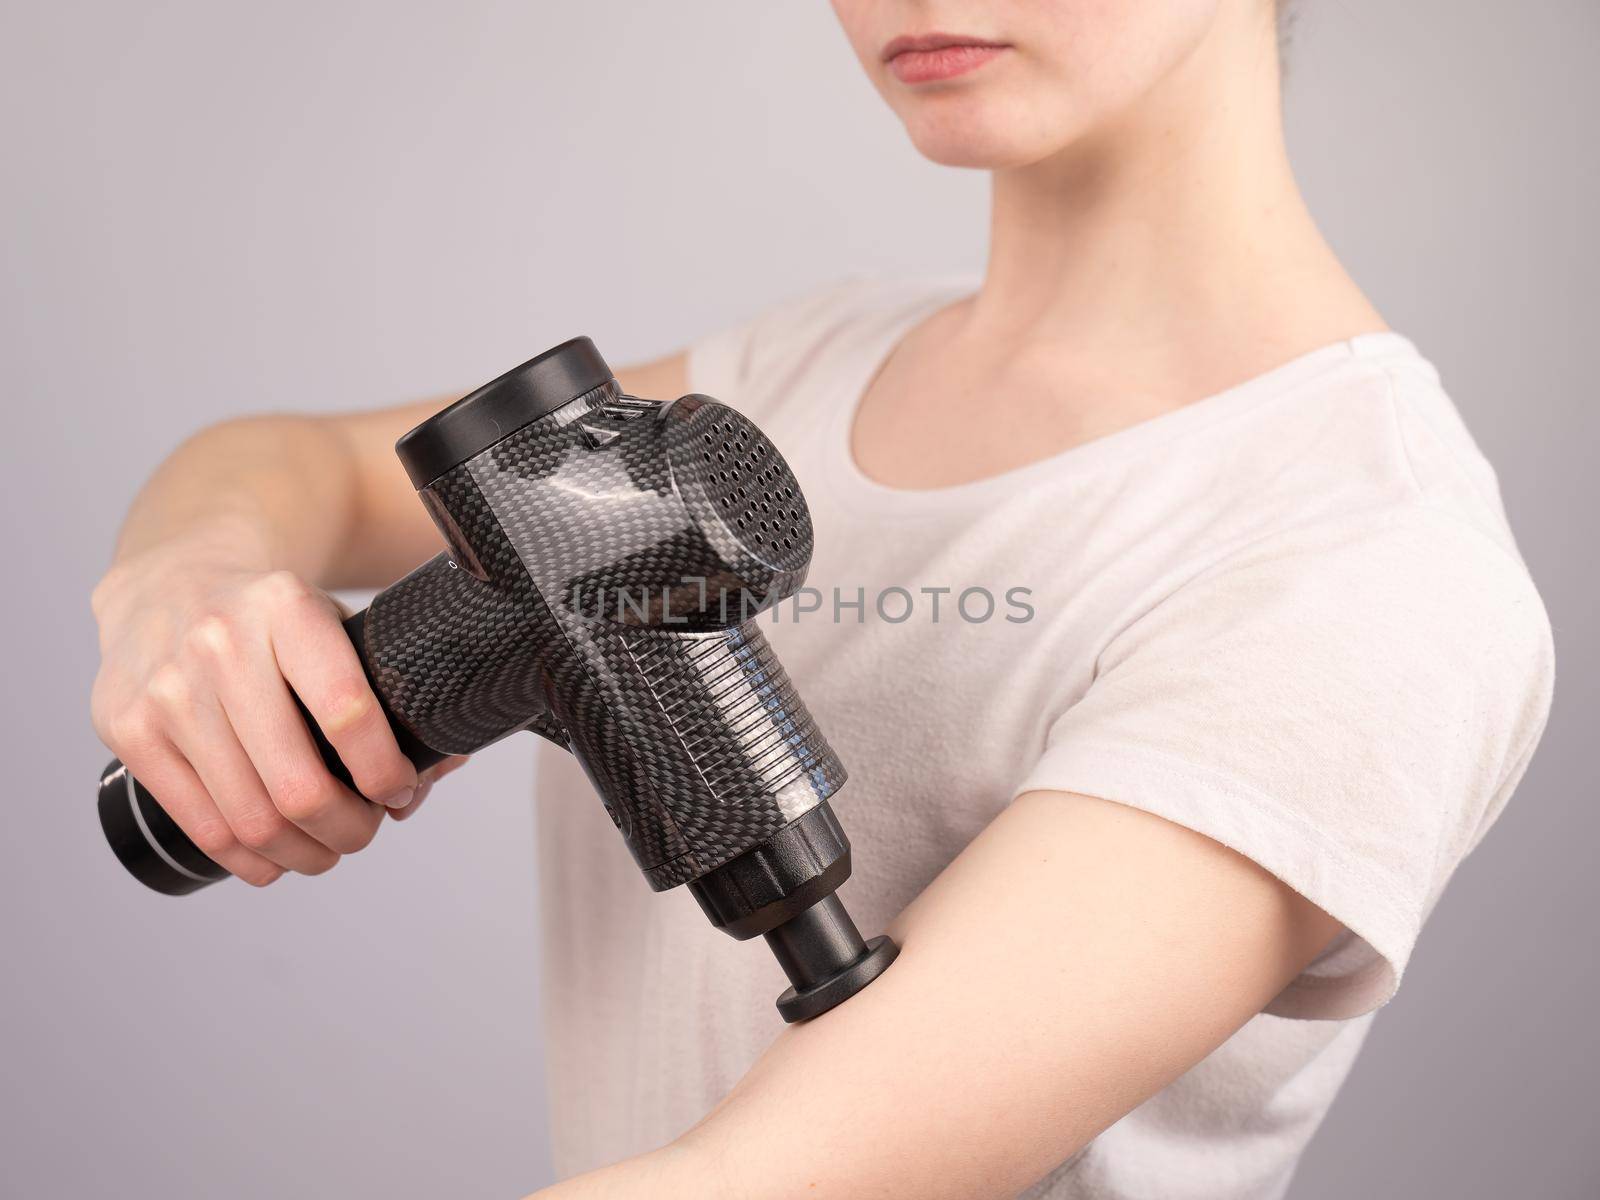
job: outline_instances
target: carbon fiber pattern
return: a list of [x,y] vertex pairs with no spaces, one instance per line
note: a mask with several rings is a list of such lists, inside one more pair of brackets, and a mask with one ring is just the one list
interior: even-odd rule
[[469,753],[519,729],[531,728],[570,748],[583,765],[649,881],[658,891],[695,878],[750,849],[838,789],[846,775],[752,618],[800,586],[813,549],[810,518],[796,481],[776,450],[749,420],[704,396],[664,404],[624,397],[613,381],[525,427],[435,481],[422,495],[452,548],[375,597],[366,617],[364,653],[390,709],[426,744],[445,753]]
[[660,811],[657,820],[671,820],[689,851],[683,857],[653,866],[640,860],[653,887],[659,890],[693,879],[750,849],[830,795],[845,781],[845,770],[807,711],[754,620],[729,630],[688,636],[646,631],[626,634],[620,639],[630,658],[631,669],[616,669],[618,725],[636,734],[629,748]]

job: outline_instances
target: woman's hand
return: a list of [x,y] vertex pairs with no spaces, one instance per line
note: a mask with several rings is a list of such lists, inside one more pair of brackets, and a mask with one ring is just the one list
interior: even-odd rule
[[[287,870],[317,875],[371,842],[386,811],[404,813],[434,779],[461,761],[448,760],[420,777],[401,753],[330,597],[289,572],[272,570],[249,532],[218,523],[126,557],[96,587],[91,604],[100,628],[102,663],[93,689],[92,712],[96,731],[203,852],[237,877],[263,887]],[[342,759],[362,795],[340,784],[324,765],[292,697],[298,696]]]

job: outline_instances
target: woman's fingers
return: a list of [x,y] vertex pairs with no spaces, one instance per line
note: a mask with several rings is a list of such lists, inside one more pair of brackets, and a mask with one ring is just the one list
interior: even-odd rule
[[411,801],[406,807],[388,810],[390,817],[397,821],[406,820],[418,811],[431,790],[434,781],[425,775],[420,778]]
[[362,795],[390,809],[401,809],[412,803],[419,778],[413,765],[401,751],[334,606],[326,596],[289,576],[281,585],[287,589],[271,627],[272,650],[279,670],[338,754]]
[[350,791],[331,774],[316,748],[289,691],[280,678],[263,683],[218,689],[223,708],[275,809],[290,822],[337,854],[355,853],[370,844],[381,823],[383,810]]
[[174,744],[188,762],[227,823],[238,843],[283,868],[305,874],[320,874],[336,864],[340,855],[292,823],[275,805],[216,697],[202,696],[187,704],[183,719],[169,722]]
[[284,868],[241,843],[188,762],[172,744],[163,738],[131,739],[114,735],[105,739],[127,768],[160,802],[162,807],[196,847],[225,870],[255,886],[266,886],[282,876]]
[[417,789],[412,802],[403,809],[391,810],[390,815],[396,820],[406,820],[416,812],[435,784],[439,779],[457,769],[468,761],[467,756],[452,756],[441,761],[421,772]]
[[[377,831],[383,811],[363,797],[381,801],[397,812],[413,802],[419,781],[414,766],[402,755],[330,598],[287,572],[259,573],[226,566],[184,572],[161,560],[144,573],[109,579],[96,593],[104,656],[92,705],[97,730],[197,846],[220,865],[252,883],[268,883],[286,869],[313,875],[328,870],[342,854],[365,848]],[[335,778],[323,760],[295,698],[299,698],[353,777],[361,796]]]
[[269,801],[282,817],[336,854],[353,853],[371,843],[382,815],[333,777],[320,756],[277,666],[266,626],[213,616],[196,624],[189,637],[189,662],[215,696],[234,734]]

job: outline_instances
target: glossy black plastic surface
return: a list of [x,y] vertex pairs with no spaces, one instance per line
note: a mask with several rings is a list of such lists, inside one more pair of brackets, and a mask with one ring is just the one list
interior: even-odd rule
[[521,427],[611,380],[613,374],[590,339],[579,336],[528,360],[454,403],[401,437],[395,449],[415,488],[421,488]]
[[691,879],[746,851],[805,812],[844,782],[844,771],[767,645],[754,616],[800,586],[813,548],[809,514],[787,465],[750,421],[706,397],[690,396],[669,404],[628,398],[611,382],[516,432],[439,479],[422,494],[452,549],[378,595],[367,610],[364,653],[376,685],[401,722],[437,751],[464,754],[529,725],[565,745],[578,757],[651,885],[659,890]]
[[818,804],[768,838],[727,863],[688,882],[689,889],[712,924],[740,941],[766,932],[796,916],[833,893],[851,873],[850,843],[827,801]]

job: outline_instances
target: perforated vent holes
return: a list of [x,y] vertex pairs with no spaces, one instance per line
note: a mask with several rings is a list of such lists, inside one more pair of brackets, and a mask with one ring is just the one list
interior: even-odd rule
[[758,558],[781,569],[801,566],[810,558],[812,533],[810,516],[796,480],[780,454],[754,424],[719,404],[708,403],[693,416],[680,453],[694,464],[704,496],[729,530]]

